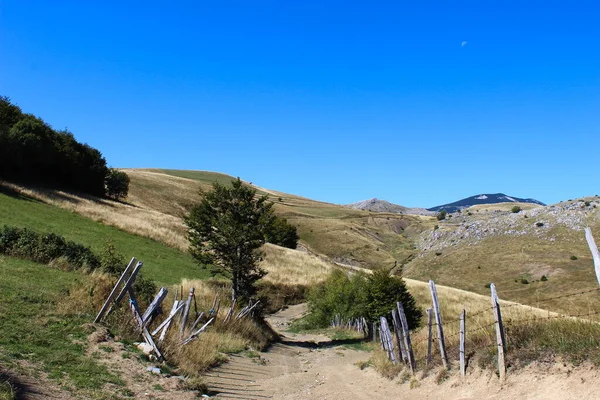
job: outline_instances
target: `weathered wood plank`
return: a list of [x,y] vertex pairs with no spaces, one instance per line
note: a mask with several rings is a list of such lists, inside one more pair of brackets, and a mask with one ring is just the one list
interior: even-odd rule
[[597,280],[600,285],[600,253],[596,244],[590,228],[586,226],[585,230],[585,234],[587,242],[593,257],[594,266]]
[[208,326],[209,324],[213,322],[215,318],[213,317],[198,330],[197,331],[192,333],[187,339],[182,342],[182,345],[184,345],[188,343],[198,337],[198,335],[204,331]]
[[426,364],[427,366],[431,364],[432,358],[432,345],[433,341],[432,334],[432,311],[431,307],[426,309],[427,319],[428,338],[427,345],[427,351]]
[[401,326],[402,324],[404,344],[406,348],[408,359],[409,365],[412,373],[414,374],[416,369],[416,365],[411,341],[409,328],[408,325],[407,320],[403,306],[401,302],[397,302],[397,310],[400,318]]
[[506,349],[504,332],[501,313],[499,301],[494,283],[490,285],[491,292],[491,296],[492,306],[494,314],[496,333],[497,346],[498,356],[498,365],[499,377],[501,381],[505,380],[506,372],[505,357],[505,353]]
[[459,340],[459,351],[460,373],[464,377],[466,373],[465,354],[465,336],[466,328],[465,330],[466,320],[466,312],[465,308],[460,315]]
[[143,266],[143,262],[139,261],[136,265],[124,285],[120,292],[109,309],[106,314],[110,314],[114,308],[118,306],[120,302],[127,293],[134,283],[136,278],[139,271]]
[[160,343],[163,341],[170,326],[173,318],[177,312],[178,311],[179,301],[175,300],[173,304],[172,308],[166,320],[161,323],[157,329],[156,329],[151,333],[153,336],[157,334],[162,328],[162,331],[158,341]]
[[168,291],[166,287],[162,287],[156,295],[142,316],[142,321],[146,327],[150,322],[151,317],[154,312],[160,305],[167,295]]
[[170,315],[154,330],[152,334],[154,335],[160,331],[162,329],[168,324],[170,324],[173,318],[178,315],[178,314],[185,306],[185,302],[181,301],[180,300],[177,304],[177,309],[176,307],[175,311],[172,310]]
[[400,319],[397,308],[392,311],[392,316],[393,324],[396,336],[396,339],[402,361],[406,364],[408,363],[408,357],[406,349],[404,343],[403,331]]
[[128,277],[131,270],[137,261],[135,257],[133,257],[120,277],[113,288],[99,312],[94,321],[94,323],[98,323],[101,319],[108,308],[111,302],[116,294],[118,289],[125,279]]
[[187,321],[192,299],[194,297],[195,289],[194,287],[190,288],[189,295],[184,308],[181,324],[180,331],[181,337],[183,338]]
[[436,320],[439,347],[440,349],[440,353],[444,367],[447,368],[449,367],[448,359],[446,350],[445,341],[439,304],[436,287],[434,281],[430,280],[429,282],[432,299],[434,315]]

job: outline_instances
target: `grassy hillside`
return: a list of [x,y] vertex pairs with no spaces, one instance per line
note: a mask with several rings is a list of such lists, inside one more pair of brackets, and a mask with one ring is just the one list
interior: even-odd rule
[[[486,284],[496,282],[500,297],[535,306],[539,299],[570,291],[592,289],[598,286],[594,271],[591,255],[584,237],[583,226],[591,226],[596,237],[600,237],[600,215],[596,206],[600,203],[598,199],[590,198],[544,207],[530,206],[518,213],[512,213],[507,205],[483,206],[474,207],[455,214],[445,221],[438,222],[439,228],[426,230],[416,242],[419,248],[419,254],[405,269],[406,276],[421,280],[432,279],[439,283],[483,294],[489,294]],[[561,312],[585,312],[600,305],[597,293],[589,293],[571,301],[557,300],[538,305]]]
[[[256,187],[259,193],[266,193],[275,204],[276,213],[286,218],[297,227],[301,242],[313,252],[325,255],[336,261],[370,268],[385,267],[391,268],[396,260],[401,262],[409,257],[414,249],[406,231],[415,230],[420,231],[421,221],[433,218],[393,214],[371,213],[262,188]],[[163,170],[167,175],[161,175],[156,171],[125,170],[131,177],[132,202],[142,201],[142,194],[151,188],[154,196],[161,197],[168,195],[170,201],[177,204],[189,203],[200,187],[208,189],[213,182],[228,183],[231,178],[224,175],[201,171],[183,171]],[[170,204],[161,204],[159,210],[174,215],[175,209]],[[197,182],[182,181],[175,182],[168,175],[181,177]],[[189,185],[187,190],[182,189],[180,185]]]
[[188,254],[151,239],[135,235],[116,228],[89,219],[70,211],[45,203],[23,194],[4,189],[0,193],[0,224],[31,228],[41,232],[51,232],[59,234],[70,240],[89,246],[96,252],[101,252],[108,241],[112,241],[118,251],[127,257],[134,256],[145,262],[143,273],[161,284],[170,284],[179,282],[183,278],[204,278],[208,275],[196,265]]

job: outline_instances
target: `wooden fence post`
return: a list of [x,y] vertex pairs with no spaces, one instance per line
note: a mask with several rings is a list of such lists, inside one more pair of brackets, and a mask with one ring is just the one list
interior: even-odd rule
[[127,279],[123,287],[111,306],[106,313],[107,315],[111,313],[114,307],[118,306],[118,305],[125,295],[125,294],[129,292],[135,280],[140,269],[142,268],[143,264],[142,262],[138,262],[134,268],[130,275]]
[[135,257],[133,257],[120,277],[100,310],[93,323],[98,323],[101,319],[116,294],[118,289],[123,282],[128,277],[131,270],[137,261]]
[[397,310],[399,315],[402,328],[403,332],[403,338],[407,353],[409,365],[412,373],[414,374],[415,372],[416,365],[414,357],[408,324],[407,320],[402,303],[397,301]]
[[465,354],[465,337],[466,311],[464,308],[460,316],[460,332],[459,330],[460,340],[459,354],[460,358],[460,374],[464,377],[466,373]]
[[436,320],[438,339],[440,349],[440,353],[444,367],[448,368],[449,365],[446,351],[444,335],[443,331],[442,320],[439,307],[439,303],[436,289],[434,281],[430,280],[429,282],[432,299],[434,315]]
[[406,365],[408,362],[408,357],[404,343],[403,331],[399,314],[397,309],[393,309],[392,312],[393,323],[398,347],[401,358]]
[[168,293],[167,288],[162,287],[156,295],[142,316],[143,325],[148,326],[151,321],[152,315],[154,312],[160,305]]
[[382,344],[384,345],[384,349],[388,354],[388,358],[396,365],[397,361],[394,350],[394,346],[391,334],[388,323],[386,317],[380,317],[381,329],[380,333]]
[[587,242],[593,257],[594,266],[597,279],[600,285],[600,253],[592,235],[591,229],[587,226],[585,229],[585,234]]
[[432,358],[432,344],[433,340],[432,335],[432,311],[431,307],[426,309],[428,323],[427,321],[428,332],[427,349],[427,353],[426,364],[427,366],[431,364]]
[[183,338],[186,324],[189,312],[191,305],[192,298],[194,297],[195,287],[191,287],[189,292],[189,296],[185,304],[183,315],[181,323],[180,333],[183,340]]
[[502,382],[505,378],[506,373],[505,358],[505,354],[506,348],[504,332],[500,308],[499,301],[494,283],[490,284],[491,294],[492,307],[494,312],[498,357],[498,365],[499,377]]

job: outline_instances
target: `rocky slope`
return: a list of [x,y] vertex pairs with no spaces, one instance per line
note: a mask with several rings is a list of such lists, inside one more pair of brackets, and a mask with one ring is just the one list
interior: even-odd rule
[[391,203],[385,200],[382,200],[375,198],[370,199],[347,205],[345,206],[355,209],[374,212],[382,212],[413,215],[426,215],[430,216],[436,214],[436,212],[430,211],[423,208],[411,208]]

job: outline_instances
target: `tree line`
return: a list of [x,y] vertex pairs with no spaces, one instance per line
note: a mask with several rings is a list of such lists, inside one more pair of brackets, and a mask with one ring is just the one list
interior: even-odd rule
[[8,180],[16,182],[38,184],[55,188],[78,191],[100,197],[107,196],[118,199],[126,197],[130,180],[125,173],[107,167],[106,161],[99,150],[76,140],[73,134],[67,130],[55,130],[41,118],[25,113],[7,97],[0,96],[0,180]]

